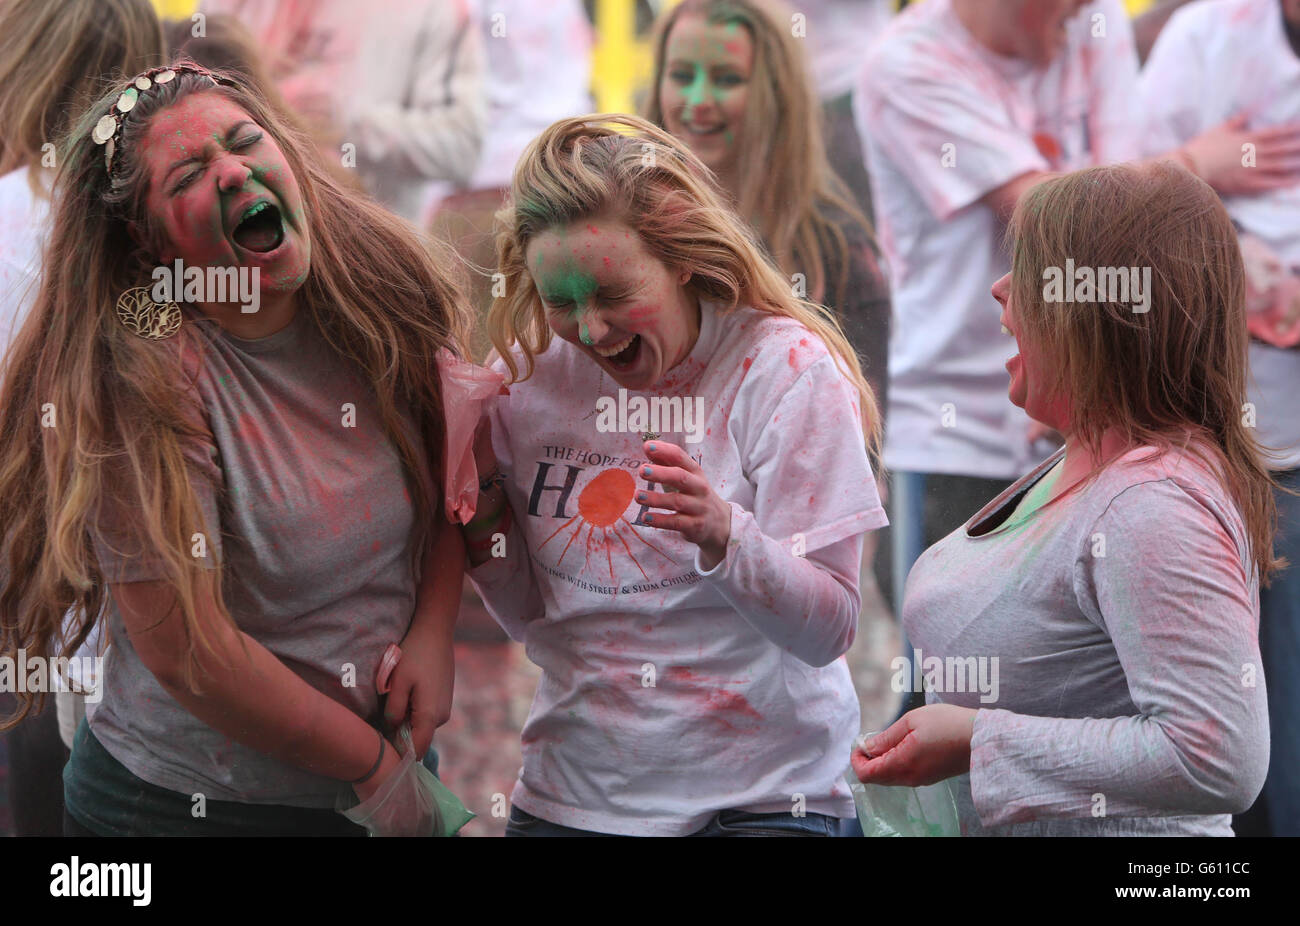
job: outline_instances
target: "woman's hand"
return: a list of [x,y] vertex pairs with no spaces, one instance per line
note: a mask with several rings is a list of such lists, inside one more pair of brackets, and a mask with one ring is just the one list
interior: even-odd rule
[[[1300,124],[1294,123],[1254,129],[1246,129],[1247,117],[1241,114],[1205,132],[1188,142],[1180,151],[1191,163],[1193,171],[1222,195],[1252,195],[1295,184],[1300,177]],[[1254,147],[1254,156],[1250,166],[1244,165],[1246,144]]]
[[699,465],[679,447],[660,440],[645,443],[644,448],[651,465],[644,466],[640,475],[668,490],[663,493],[640,489],[635,497],[639,502],[653,508],[668,509],[673,514],[647,513],[644,521],[652,527],[679,532],[685,539],[697,545],[701,551],[701,561],[706,570],[713,568],[724,559],[730,535],[731,507],[712,488]]
[[[353,785],[353,789],[359,800],[363,802],[373,796],[392,774],[396,772],[401,763],[400,753],[390,740],[385,739],[384,753],[378,770],[365,781]],[[376,742],[376,754],[378,751],[378,743]]]
[[394,732],[405,720],[410,723],[413,743],[419,759],[428,751],[436,729],[446,723],[451,714],[454,684],[454,653],[452,639],[449,635],[414,627],[400,644],[402,656],[390,677],[390,686],[385,707],[385,721]]
[[970,768],[970,744],[977,710],[953,705],[933,704],[910,711],[884,731],[856,746],[851,757],[852,767],[861,782],[881,785],[924,786],[968,772]]

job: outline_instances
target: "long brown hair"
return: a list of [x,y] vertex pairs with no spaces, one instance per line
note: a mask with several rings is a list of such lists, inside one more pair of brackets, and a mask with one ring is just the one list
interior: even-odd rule
[[[163,63],[165,51],[161,25],[148,0],[6,0],[0,4],[0,129],[0,175],[42,162],[43,145],[59,143],[74,120],[104,88],[107,83]],[[29,183],[38,196],[47,194],[37,171],[30,172]]]
[[[754,62],[744,120],[735,142],[740,149],[738,189],[731,191],[739,214],[754,225],[776,263],[788,275],[801,272],[806,278],[811,301],[839,305],[844,301],[850,263],[849,243],[836,216],[859,226],[869,240],[874,240],[870,224],[828,162],[823,140],[821,109],[812,87],[801,41],[793,36],[788,15],[782,19],[777,4],[763,0],[685,0],[660,17],[653,42],[654,66],[645,117],[663,129],[665,123],[660,90],[667,63],[667,43],[674,25],[685,15],[696,15],[715,25],[737,24],[746,29],[754,44]],[[841,268],[836,281],[826,279],[826,266]]]
[[[637,233],[650,253],[674,270],[690,271],[687,287],[701,298],[719,303],[724,314],[744,304],[771,315],[790,317],[821,338],[856,391],[864,430],[873,455],[879,443],[880,425],[874,394],[862,374],[859,361],[832,314],[825,308],[794,296],[787,281],[770,261],[742,221],[724,201],[705,167],[681,141],[636,116],[606,114],[569,118],[553,124],[528,146],[518,162],[507,206],[498,213],[498,269],[504,276],[505,296],[495,299],[488,314],[488,331],[493,344],[516,382],[532,375],[534,357],[546,349],[554,335],[546,322],[545,311],[526,264],[526,247],[539,232],[599,216],[615,216]],[[521,372],[511,348],[520,352],[524,366]]]
[[[1149,166],[1120,165],[1085,169],[1034,186],[1019,202],[1008,228],[1012,258],[1011,297],[1016,307],[1017,336],[1040,346],[1054,374],[1043,387],[1047,395],[1069,396],[1070,430],[1099,461],[1103,437],[1109,432],[1119,435],[1123,445],[1186,450],[1221,474],[1242,515],[1262,581],[1284,563],[1272,555],[1277,513],[1265,450],[1244,420],[1248,370],[1244,272],[1236,232],[1218,196],[1207,184],[1170,162]],[[1135,312],[1131,301],[1047,301],[1043,280],[1051,268],[1065,268],[1068,258],[1077,268],[1150,268],[1151,283],[1146,311]]]
[[[148,282],[158,236],[143,205],[148,173],[138,154],[153,115],[185,97],[202,92],[227,96],[275,139],[298,181],[311,231],[311,269],[298,294],[298,304],[342,357],[356,364],[375,395],[387,437],[397,446],[417,513],[414,556],[425,547],[438,499],[424,487],[440,485],[444,426],[435,353],[444,346],[463,356],[466,310],[458,284],[441,272],[409,225],[363,196],[337,186],[321,166],[310,143],[284,124],[262,100],[240,85],[215,87],[204,74],[185,73],[140,95],[120,130],[113,181],[105,173],[104,148],[93,143],[89,131],[117,98],[120,87],[99,100],[80,120],[62,157],[42,285],[13,349],[0,398],[0,537],[4,538],[0,600],[0,653],[51,654],[67,609],[76,610],[75,628],[61,650],[66,657],[86,638],[109,595],[87,531],[98,505],[110,499],[130,517],[132,547],[158,557],[176,594],[190,640],[185,679],[193,687],[196,645],[211,649],[196,618],[196,596],[213,584],[220,614],[231,621],[222,599],[220,578],[190,554],[190,532],[202,521],[181,448],[194,434],[191,358],[203,350],[202,335],[190,324],[168,342],[146,341],[128,332],[115,317],[115,301],[124,290]],[[416,447],[403,421],[402,408],[412,415],[424,448]],[[21,694],[16,723],[43,695]],[[127,229],[132,222],[143,230],[139,247]],[[55,427],[41,426],[53,409]]]

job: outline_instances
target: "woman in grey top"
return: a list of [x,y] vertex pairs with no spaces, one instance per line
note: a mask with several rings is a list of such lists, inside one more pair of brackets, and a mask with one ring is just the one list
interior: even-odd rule
[[895,678],[924,685],[929,703],[853,749],[853,769],[864,783],[915,786],[952,778],[964,833],[1005,835],[1231,835],[1230,815],[1248,808],[1264,783],[1270,739],[1258,644],[1258,584],[1275,570],[1273,487],[1245,403],[1247,338],[1242,261],[1232,224],[1211,188],[1173,164],[1094,168],[1044,182],[1027,194],[1015,212],[1012,272],[992,287],[1006,328],[1021,350],[1008,364],[1010,400],[1066,437],[1065,446],[922,556],[908,578],[903,619],[916,652]]
[[[40,292],[15,347],[0,404],[0,536],[4,536],[0,654],[48,657],[75,650],[107,603],[111,645],[103,675],[103,703],[78,733],[64,781],[69,831],[80,834],[356,834],[359,829],[335,812],[343,803],[398,793],[381,832],[432,832],[414,789],[397,787],[411,772],[381,724],[409,720],[420,753],[452,704],[452,633],[463,569],[463,543],[439,513],[445,425],[438,353],[460,341],[461,299],[406,224],[332,181],[306,145],[254,93],[202,68],[178,65],[142,73],[97,103],[71,134],[56,186],[54,219]],[[402,647],[385,706],[376,685],[387,649]],[[74,640],[60,639],[61,614],[77,612]],[[41,694],[27,692],[21,707],[40,707]]]

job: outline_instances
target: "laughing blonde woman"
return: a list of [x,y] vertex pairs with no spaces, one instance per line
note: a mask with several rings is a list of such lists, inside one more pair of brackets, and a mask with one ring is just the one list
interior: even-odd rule
[[[879,434],[873,395],[843,334],[824,310],[795,298],[689,150],[665,132],[631,116],[592,116],[556,122],[529,147],[518,165],[497,246],[508,295],[494,304],[488,325],[511,389],[493,414],[478,523],[470,525],[471,577],[490,611],[543,670],[523,736],[523,767],[513,793],[508,835],[838,835],[854,810],[842,773],[844,753],[858,725],[858,702],[843,655],[857,632],[862,535],[885,524],[868,458],[867,437]],[[681,413],[644,418],[652,402]]]

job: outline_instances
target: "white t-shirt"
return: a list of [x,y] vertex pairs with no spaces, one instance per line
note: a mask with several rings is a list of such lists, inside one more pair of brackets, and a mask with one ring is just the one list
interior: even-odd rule
[[554,121],[591,112],[594,108],[588,91],[591,70],[592,30],[580,0],[549,0],[545,5],[532,0],[477,0],[487,64],[487,90],[489,109],[482,154],[469,189],[509,187],[517,160],[527,145]]
[[47,231],[49,205],[47,201],[34,195],[28,183],[28,168],[19,168],[0,178],[0,253],[0,358],[5,353],[23,323],[36,295],[39,284],[41,253]]
[[685,441],[682,428],[660,427],[659,432],[699,460],[714,490],[732,506],[730,542],[725,559],[710,572],[701,571],[696,547],[677,534],[647,525],[634,491],[646,488],[641,434],[598,430],[597,399],[619,397],[619,389],[593,361],[559,338],[538,359],[534,376],[514,385],[492,414],[493,441],[515,517],[503,559],[490,560],[470,573],[489,610],[544,671],[522,736],[523,766],[511,800],[529,813],[572,828],[633,835],[685,835],[698,829],[723,808],[788,814],[803,799],[807,812],[851,818],[854,805],[842,778],[859,721],[858,703],[843,655],[856,632],[862,534],[886,524],[865,450],[856,395],[821,341],[796,322],[743,308],[726,315],[705,303],[696,347],[649,393],[626,393],[628,406],[651,395],[701,401],[704,415],[698,443]]
[[1011,479],[1047,454],[1028,444],[1029,418],[1008,400],[1005,362],[1014,354],[1014,341],[1000,334],[1000,308],[990,294],[991,285],[1010,269],[1002,242],[1003,224],[979,198],[1017,177],[1032,171],[1067,171],[1130,158],[1136,154],[1134,100],[1137,62],[1130,25],[1119,0],[1100,0],[1083,9],[1068,25],[1067,45],[1047,68],[997,55],[978,43],[957,18],[948,0],[927,0],[898,15],[871,49],[854,102],[855,118],[865,142],[881,241],[891,268],[895,325],[890,347],[890,388],[885,463],[890,469]]
[[[1300,60],[1287,41],[1278,0],[1218,0],[1194,3],[1178,11],[1162,31],[1145,66],[1141,81],[1144,105],[1150,122],[1142,137],[1150,155],[1173,148],[1239,114],[1249,115],[1248,128],[1259,128],[1300,121]],[[1249,400],[1255,403],[1258,435],[1262,442],[1285,450],[1273,465],[1282,470],[1300,467],[1300,406],[1293,398],[1300,381],[1300,350],[1277,348],[1252,339],[1249,352],[1253,378]],[[1300,269],[1300,184],[1267,193],[1224,198],[1225,208],[1242,230],[1258,237],[1287,265]]]
[[799,0],[798,11],[806,16],[807,59],[820,100],[829,100],[853,92],[863,63],[863,52],[885,28],[892,14],[892,0]]

